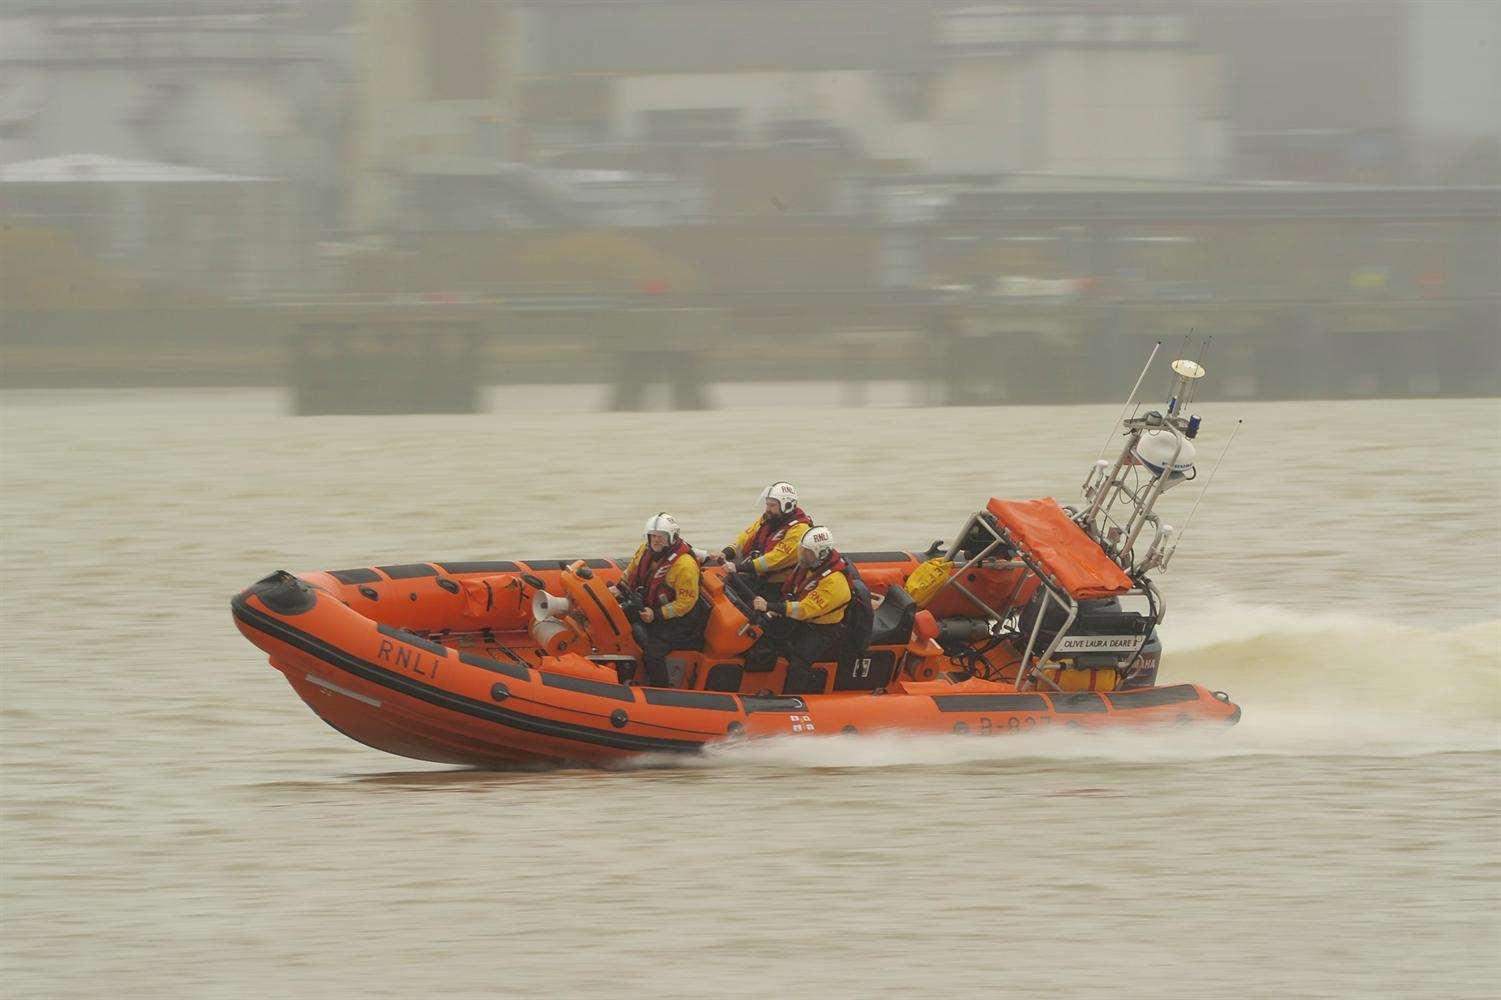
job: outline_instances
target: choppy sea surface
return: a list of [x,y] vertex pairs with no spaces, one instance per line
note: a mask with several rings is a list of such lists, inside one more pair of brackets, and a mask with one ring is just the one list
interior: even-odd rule
[[[628,552],[646,515],[668,508],[694,543],[717,546],[750,519],[765,482],[788,478],[846,548],[920,547],[949,535],[991,495],[1072,498],[1116,417],[1116,408],[857,409],[757,397],[721,412],[618,415],[590,411],[585,392],[496,393],[488,412],[468,417],[290,418],[278,392],[14,392],[0,395],[0,764],[0,995],[22,998],[765,996],[834,997],[1494,997],[1501,975],[1501,403],[1494,401],[1205,404],[1201,464],[1211,465],[1236,418],[1246,421],[1162,584],[1170,603],[1162,676],[1229,690],[1246,715],[1230,733],[1060,739],[845,737],[777,742],[615,771],[470,772],[389,757],[348,741],[317,720],[231,624],[229,596],[269,571],[438,559],[569,556]],[[1165,499],[1167,520],[1182,524],[1197,484]]]

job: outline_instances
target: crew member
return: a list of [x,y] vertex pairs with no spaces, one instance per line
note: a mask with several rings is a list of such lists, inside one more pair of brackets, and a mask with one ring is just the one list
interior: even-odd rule
[[755,609],[786,620],[786,629],[767,633],[759,643],[776,644],[789,661],[784,694],[814,693],[812,663],[834,657],[843,633],[846,609],[852,598],[849,566],[834,547],[832,532],[826,527],[812,526],[803,533],[797,548],[797,566],[782,585],[779,598],[771,601],[759,595],[752,601]]
[[647,520],[644,531],[645,541],[637,550],[615,590],[617,597],[634,598],[639,627],[632,630],[643,652],[643,666],[648,684],[655,687],[672,686],[664,657],[672,649],[701,649],[704,629],[710,615],[710,605],[701,592],[701,566],[692,548],[681,538],[678,523],[669,513],[661,512]]
[[790,483],[778,482],[770,485],[761,494],[763,512],[722,553],[730,571],[745,575],[757,593],[769,598],[776,598],[798,563],[798,544],[814,522],[798,505],[798,493]]

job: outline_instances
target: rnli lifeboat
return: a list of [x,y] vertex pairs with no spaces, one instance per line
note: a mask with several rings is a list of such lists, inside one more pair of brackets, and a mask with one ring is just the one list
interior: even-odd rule
[[1153,511],[1164,491],[1192,477],[1197,418],[1183,415],[1202,367],[1178,361],[1168,410],[1123,420],[1124,445],[1114,463],[1101,459],[1084,482],[1082,505],[1067,508],[1052,500],[992,500],[968,519],[950,544],[935,543],[926,550],[847,553],[861,598],[874,605],[868,639],[815,669],[789,692],[785,660],[746,656],[762,629],[747,589],[721,567],[705,568],[703,588],[712,608],[701,642],[668,655],[669,687],[639,685],[640,649],[629,614],[610,590],[628,561],[614,558],[425,562],[303,573],[275,572],[237,594],[230,602],[235,623],[319,717],[344,735],[379,750],[420,760],[485,767],[537,762],[607,764],[646,754],[696,753],[714,744],[761,738],[897,732],[999,737],[1051,729],[1085,732],[1124,728],[1234,725],[1242,712],[1226,695],[1189,683],[1157,685],[1164,600],[1151,576],[1170,562],[1177,540]]

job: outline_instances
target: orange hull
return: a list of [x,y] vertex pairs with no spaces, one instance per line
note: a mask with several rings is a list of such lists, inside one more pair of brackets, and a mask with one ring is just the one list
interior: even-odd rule
[[[532,762],[605,764],[653,753],[692,753],[712,744],[742,739],[891,731],[1001,735],[1058,727],[1082,730],[1189,724],[1234,725],[1241,710],[1226,698],[1192,684],[1109,692],[1018,690],[1012,684],[936,672],[932,660],[904,653],[911,646],[872,647],[863,668],[884,671],[868,690],[843,690],[845,675],[829,675],[824,694],[764,696],[754,692],[779,689],[783,671],[745,674],[742,657],[720,650],[681,654],[687,680],[682,688],[635,687],[613,682],[582,658],[550,655],[526,633],[524,601],[495,585],[508,574],[531,574],[555,594],[582,585],[552,563],[422,564],[322,573],[273,575],[240,593],[230,602],[237,627],[286,677],[308,706],[336,730],[376,749],[420,760],[484,767]],[[879,553],[858,563],[878,591],[883,572],[899,581],[919,562],[909,553]],[[599,586],[619,577],[619,566],[610,560],[588,560]],[[636,650],[607,615],[595,619],[610,628],[616,653],[625,657]],[[710,624],[711,637],[734,635],[716,620]],[[717,570],[706,587],[718,593]]]

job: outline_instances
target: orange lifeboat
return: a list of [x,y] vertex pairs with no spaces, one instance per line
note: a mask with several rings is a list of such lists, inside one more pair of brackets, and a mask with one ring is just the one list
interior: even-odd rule
[[[1167,569],[1181,536],[1154,511],[1165,491],[1194,478],[1199,417],[1188,412],[1204,368],[1196,361],[1177,360],[1165,409],[1129,415],[1135,388],[1122,412],[1122,447],[1113,463],[1101,457],[1084,481],[1080,509],[1064,509],[1052,500],[991,501],[971,516],[946,550],[845,553],[856,574],[855,599],[877,603],[870,629],[849,627],[838,659],[817,665],[788,691],[785,661],[745,656],[761,629],[737,578],[706,569],[703,586],[712,608],[701,642],[667,654],[668,687],[635,685],[641,652],[631,622],[607,586],[620,578],[625,563],[612,559],[416,563],[299,574],[278,571],[234,596],[235,623],[319,716],[347,736],[383,751],[430,761],[480,766],[540,761],[606,763],[642,754],[694,752],[727,740],[891,731],[992,736],[1055,728],[1083,731],[1166,725],[1234,725],[1242,712],[1226,695],[1191,684],[1156,685],[1161,648],[1155,636],[1166,607],[1150,575]],[[1157,355],[1154,347],[1137,388]]]
[[[696,752],[712,744],[742,739],[892,731],[1000,736],[1053,728],[1084,731],[1130,727],[1235,724],[1241,712],[1225,695],[1192,684],[1156,685],[1160,604],[1150,583],[1129,575],[1053,501],[994,501],[970,518],[946,555],[894,551],[845,554],[878,604],[866,647],[817,666],[804,690],[786,691],[786,661],[748,663],[745,654],[758,633],[753,613],[719,568],[706,568],[704,589],[713,607],[701,647],[668,654],[671,688],[636,685],[640,652],[627,617],[607,586],[621,576],[624,559],[416,563],[297,574],[275,572],[236,595],[230,604],[236,625],[323,720],[348,737],[387,752],[422,760],[482,767],[534,762],[607,763],[644,754]],[[937,560],[943,581],[917,601],[904,586]],[[1147,610],[1129,610],[1130,598],[1141,599]]]

